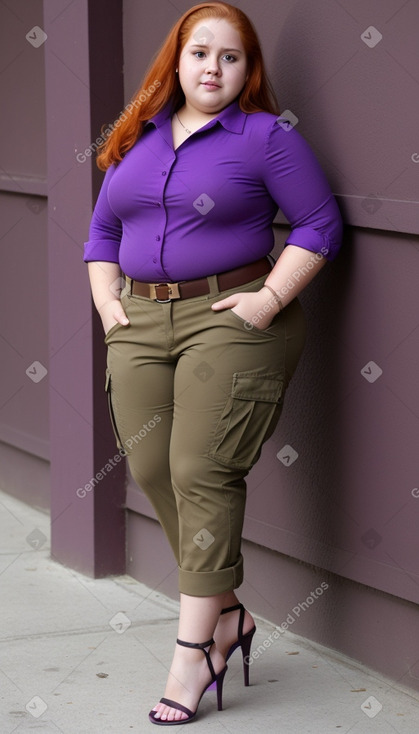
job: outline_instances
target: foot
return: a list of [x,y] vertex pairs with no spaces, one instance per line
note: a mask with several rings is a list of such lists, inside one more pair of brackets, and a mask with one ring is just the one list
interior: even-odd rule
[[[218,622],[213,635],[217,648],[224,658],[225,659],[231,646],[238,640],[238,631],[240,611],[236,610],[219,616]],[[251,614],[246,609],[243,625],[243,635],[247,633],[254,627],[255,623]]]
[[[205,655],[202,650],[176,645],[175,651],[165,691],[164,697],[180,704],[193,712],[197,710],[202,693],[211,682],[211,675]],[[155,718],[164,721],[181,721],[189,718],[187,714],[180,710],[159,702],[154,706],[153,711],[158,712]],[[217,675],[225,666],[225,660],[214,644],[211,648],[210,655],[214,670]]]

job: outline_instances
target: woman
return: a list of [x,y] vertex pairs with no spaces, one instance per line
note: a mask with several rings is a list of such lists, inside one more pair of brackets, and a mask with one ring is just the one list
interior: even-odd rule
[[[341,222],[336,203],[319,165],[307,144],[278,113],[253,27],[242,11],[225,3],[208,2],[190,8],[174,26],[140,87],[101,149],[97,165],[107,171],[93,216],[85,250],[94,301],[103,322],[108,348],[107,387],[117,444],[126,451],[132,476],[148,496],[167,535],[179,567],[180,612],[178,638],[164,696],[151,710],[150,721],[164,726],[190,722],[207,687],[216,683],[219,711],[227,659],[238,646],[242,651],[246,685],[248,681],[247,657],[255,629],[253,618],[234,594],[244,575],[240,550],[245,501],[245,477],[260,455],[262,443],[271,435],[279,419],[285,392],[303,348],[305,325],[297,295],[340,247]],[[273,268],[267,257],[273,246],[272,222],[279,206],[292,226],[285,248]],[[120,298],[115,293],[122,271],[128,280]]]

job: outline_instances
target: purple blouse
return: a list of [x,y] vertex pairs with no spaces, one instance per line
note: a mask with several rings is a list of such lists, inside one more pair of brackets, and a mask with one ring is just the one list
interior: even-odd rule
[[342,222],[337,205],[320,165],[306,141],[284,119],[265,112],[243,113],[235,101],[217,116],[174,150],[171,128],[171,108],[166,107],[146,124],[143,134],[118,165],[113,165],[107,170],[92,217],[88,240],[85,244],[84,261],[106,261],[119,263],[124,275],[147,282],[172,282],[197,278],[235,268],[266,256],[274,246],[272,223],[279,207],[292,227],[286,242],[323,255],[332,261],[341,245]]

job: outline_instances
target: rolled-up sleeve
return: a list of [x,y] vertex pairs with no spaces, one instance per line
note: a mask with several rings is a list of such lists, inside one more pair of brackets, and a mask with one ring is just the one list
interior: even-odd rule
[[113,165],[107,169],[93,213],[90,225],[88,241],[84,243],[84,261],[105,261],[119,263],[119,250],[122,233],[122,225],[121,221],[114,213],[109,205],[108,196],[108,190],[109,184],[115,171],[115,166]]
[[291,231],[285,243],[294,245],[322,255],[331,261],[335,258],[341,246],[342,236],[342,219],[336,202],[324,173],[316,157],[305,139],[293,128],[289,128],[285,123],[282,128],[280,119],[270,128],[266,143],[264,182],[271,196],[290,223]]

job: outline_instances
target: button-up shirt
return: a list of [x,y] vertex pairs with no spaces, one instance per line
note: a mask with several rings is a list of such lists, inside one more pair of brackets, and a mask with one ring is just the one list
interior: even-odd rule
[[146,123],[142,134],[120,163],[111,165],[106,173],[92,217],[88,240],[85,244],[85,261],[107,261],[119,263],[123,273],[137,280],[149,282],[172,282],[197,278],[239,267],[269,254],[274,244],[272,223],[280,208],[290,224],[291,230],[286,242],[333,259],[340,247],[342,223],[337,205],[326,178],[308,143],[286,120],[266,112],[244,113],[234,101],[216,117],[190,136],[174,151],[171,124],[171,109],[168,105]]

